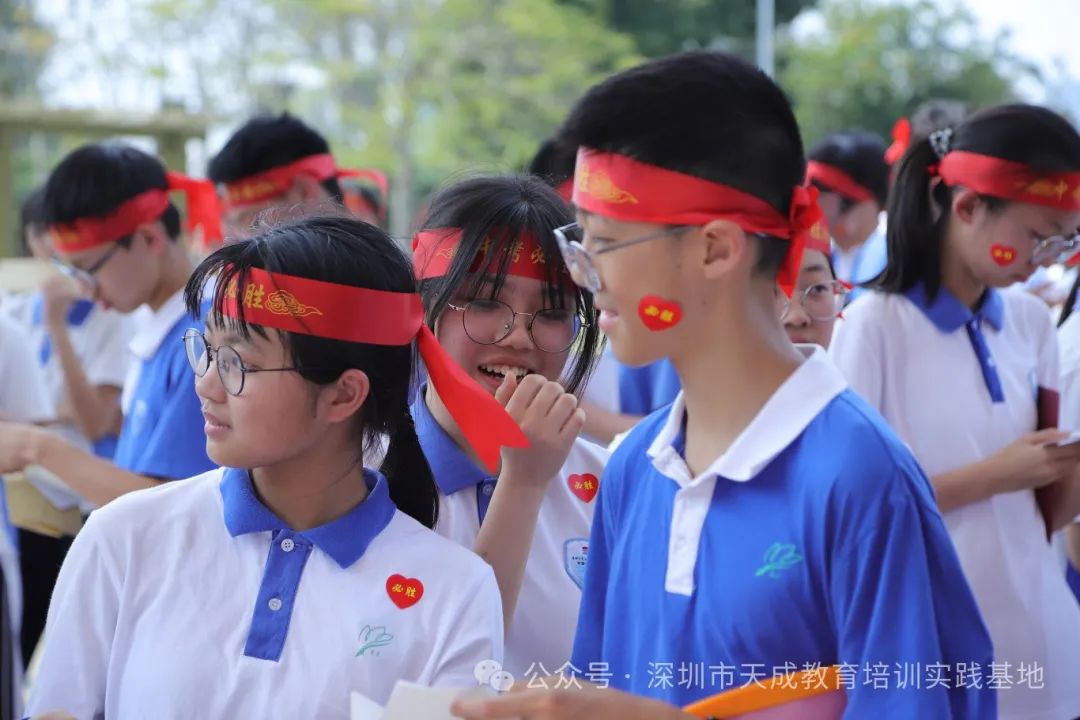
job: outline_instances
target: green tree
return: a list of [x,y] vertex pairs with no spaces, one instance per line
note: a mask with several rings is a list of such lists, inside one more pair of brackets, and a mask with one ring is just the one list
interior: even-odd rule
[[779,81],[792,99],[805,140],[812,142],[828,132],[857,126],[887,136],[896,118],[906,115],[924,100],[946,97],[968,102],[977,107],[1008,101],[1014,97],[1016,84],[1023,78],[1038,80],[1037,70],[1006,51],[1004,34],[984,40],[972,16],[964,8],[944,8],[932,0],[889,4],[864,0],[830,0],[823,8],[823,27],[803,37],[788,35],[779,46]]
[[[722,48],[752,59],[756,26],[756,3],[751,0],[561,0],[566,4],[587,10],[609,27],[632,36],[642,54],[650,58],[685,50],[707,48]],[[790,21],[804,9],[815,4],[815,0],[775,0],[776,23],[782,25]]]

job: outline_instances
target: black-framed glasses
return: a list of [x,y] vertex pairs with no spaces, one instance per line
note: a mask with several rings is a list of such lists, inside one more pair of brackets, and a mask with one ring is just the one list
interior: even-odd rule
[[448,307],[461,313],[463,326],[467,336],[476,343],[487,345],[496,344],[511,335],[518,316],[528,317],[526,330],[534,345],[543,352],[558,353],[568,350],[573,344],[583,328],[589,325],[577,313],[569,309],[552,308],[539,310],[535,313],[517,312],[507,304],[498,300],[477,298],[469,301],[462,306],[448,303]]
[[214,348],[209,345],[202,333],[195,329],[190,329],[185,332],[183,339],[189,364],[197,377],[203,377],[209,369],[211,362],[216,364],[218,374],[224,388],[229,395],[238,396],[244,388],[246,376],[253,373],[297,371],[305,369],[300,367],[254,368],[245,365],[236,350],[229,346],[221,346]]
[[64,261],[54,254],[51,258],[52,262],[61,273],[87,286],[92,287],[96,285],[97,281],[95,276],[120,249],[130,247],[130,243],[122,240],[117,242],[104,254],[88,268],[80,268]]
[[[796,293],[794,298],[799,304],[808,317],[815,321],[822,322],[832,320],[839,316],[845,305],[848,296],[852,288],[848,284],[838,280],[812,284],[800,293]],[[787,318],[793,301],[786,297],[778,287],[776,291],[779,317],[782,321]]]
[[602,284],[593,260],[593,256],[603,254],[689,230],[693,226],[674,226],[655,233],[613,244],[590,252],[583,245],[584,232],[580,225],[576,222],[555,229],[554,232],[561,254],[574,282],[587,291],[595,293],[601,289]]
[[1056,261],[1064,254],[1074,251],[1080,243],[1080,236],[1076,235],[1071,236],[1057,235],[1041,239],[1036,242],[1033,249],[1031,261],[1033,265],[1041,265],[1050,261]]

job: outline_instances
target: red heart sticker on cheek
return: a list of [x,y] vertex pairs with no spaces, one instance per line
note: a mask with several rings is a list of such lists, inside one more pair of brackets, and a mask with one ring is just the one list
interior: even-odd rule
[[572,474],[567,478],[568,486],[572,493],[585,503],[591,502],[598,492],[599,482],[598,478],[592,474]]
[[406,609],[416,604],[423,595],[424,589],[421,581],[414,578],[407,578],[399,574],[389,576],[386,582],[387,593],[394,604],[401,609]]
[[654,295],[649,295],[642,298],[638,307],[638,313],[644,325],[651,331],[657,332],[672,328],[680,322],[682,314],[681,306],[677,302],[664,299]]
[[1010,265],[1015,261],[1016,253],[1015,249],[1008,246],[997,244],[991,245],[991,256],[995,263],[1003,267]]

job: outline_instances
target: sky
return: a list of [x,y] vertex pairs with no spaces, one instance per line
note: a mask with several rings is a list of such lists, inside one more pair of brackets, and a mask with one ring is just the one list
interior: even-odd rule
[[991,33],[1005,29],[1011,32],[1010,46],[1016,53],[1036,63],[1042,68],[1051,70],[1057,61],[1062,61],[1071,76],[1080,79],[1080,2],[1074,0],[970,0],[962,0],[984,29]]

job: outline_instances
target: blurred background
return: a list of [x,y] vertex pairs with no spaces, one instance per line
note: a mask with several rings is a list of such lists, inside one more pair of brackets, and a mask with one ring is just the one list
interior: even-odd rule
[[253,113],[290,110],[327,135],[340,165],[378,168],[390,176],[389,229],[404,235],[420,201],[436,185],[467,170],[520,170],[585,88],[611,72],[647,58],[693,48],[720,48],[738,53],[772,71],[794,102],[808,145],[827,131],[861,126],[887,138],[894,122],[927,98],[949,97],[982,106],[1015,98],[1045,103],[1075,120],[1080,116],[1080,4],[1071,0],[659,0],[0,0],[0,257],[14,253],[16,204],[66,151],[89,139],[122,135],[157,153],[173,168],[199,174],[231,130]]

